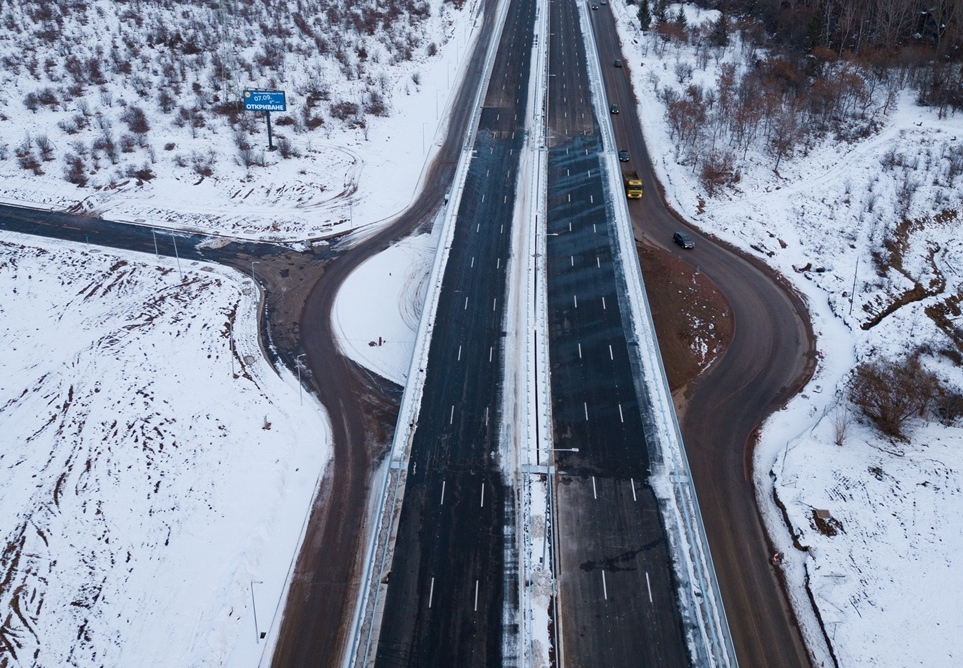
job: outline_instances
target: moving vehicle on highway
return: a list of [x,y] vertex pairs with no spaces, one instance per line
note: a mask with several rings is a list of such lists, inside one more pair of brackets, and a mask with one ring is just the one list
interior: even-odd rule
[[627,199],[641,199],[643,196],[643,184],[641,178],[635,170],[623,171],[622,175]]
[[694,241],[690,235],[685,232],[677,231],[673,235],[673,241],[685,249],[693,249],[695,245]]
[[614,103],[610,105],[610,112],[613,114],[618,114],[620,110],[618,104]]
[[624,162],[628,162],[630,159],[629,152],[624,149],[618,151],[618,155],[619,161]]

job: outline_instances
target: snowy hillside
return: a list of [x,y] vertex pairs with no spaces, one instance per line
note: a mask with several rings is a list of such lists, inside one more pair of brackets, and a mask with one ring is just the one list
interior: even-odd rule
[[7,666],[127,666],[166,665],[254,665],[260,650],[254,632],[252,594],[256,594],[261,628],[270,629],[276,618],[284,583],[318,479],[330,455],[328,427],[314,406],[299,407],[295,379],[280,379],[263,359],[255,335],[256,291],[232,272],[185,264],[182,280],[172,260],[156,265],[135,254],[126,255],[8,235],[0,244],[0,413],[0,511],[4,549],[0,558],[0,664]]
[[[395,214],[409,202],[435,138],[444,137],[445,111],[473,36],[470,14],[478,5],[460,0],[386,1],[307,0],[266,4],[243,0],[202,4],[173,1],[58,3],[32,1],[0,4],[0,27],[18,38],[0,40],[0,199],[62,207],[75,206],[117,219],[145,219],[158,226],[188,227],[256,238],[295,238],[327,236]],[[242,89],[275,88],[287,93],[287,112],[272,113],[275,152],[269,152],[264,114],[239,109]]]
[[[820,363],[811,383],[764,427],[755,458],[758,493],[769,527],[786,558],[785,567],[793,601],[819,662],[848,666],[954,665],[963,657],[963,643],[953,629],[961,625],[959,592],[963,587],[963,420],[958,409],[963,383],[963,117],[940,118],[936,110],[916,106],[913,92],[888,85],[860,88],[861,102],[839,118],[840,135],[832,126],[797,134],[790,148],[781,136],[788,109],[774,109],[771,135],[761,120],[754,136],[733,132],[732,116],[713,121],[727,84],[737,109],[741,86],[760,70],[749,63],[766,56],[733,37],[728,47],[710,47],[693,36],[693,44],[638,30],[637,5],[614,4],[646,135],[670,201],[701,229],[735,244],[781,271],[806,297],[814,320]],[[885,437],[863,420],[847,399],[850,375],[857,363],[896,360],[912,351],[938,379],[942,393],[929,411],[907,422],[905,443]],[[691,113],[697,101],[709,101],[701,137],[679,136],[688,126],[670,112]],[[719,21],[719,14],[684,6],[691,36]],[[731,160],[707,182],[703,161],[713,141],[720,154],[731,151]],[[815,510],[828,510],[830,520],[816,518]],[[669,5],[669,16],[676,16],[680,5]],[[762,107],[758,96],[745,104]]]

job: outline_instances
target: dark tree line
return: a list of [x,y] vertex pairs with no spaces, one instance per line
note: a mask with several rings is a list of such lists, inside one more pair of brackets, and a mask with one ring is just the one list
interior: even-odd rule
[[[799,69],[804,69],[803,59],[815,58],[817,62],[839,59],[855,62],[878,71],[897,72],[899,77],[917,90],[919,104],[936,107],[942,115],[963,109],[963,0],[693,0],[699,7],[721,10],[722,16],[716,29],[723,40],[730,25],[740,30],[744,38],[761,47],[778,50],[785,57],[799,59]],[[667,0],[654,0],[652,14],[655,23],[678,23],[675,17],[666,15]]]
[[758,20],[777,41],[794,49],[807,50],[823,45],[840,53],[847,51],[858,53],[866,49],[893,51],[910,48],[928,51],[931,55],[960,60],[963,56],[963,0],[696,0],[695,4],[705,8],[719,9],[731,16]]

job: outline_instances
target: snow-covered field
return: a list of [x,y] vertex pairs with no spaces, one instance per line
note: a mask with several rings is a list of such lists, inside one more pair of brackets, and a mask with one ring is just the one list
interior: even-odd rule
[[[858,420],[845,399],[846,379],[857,362],[895,356],[923,345],[932,351],[922,359],[953,390],[963,388],[963,371],[940,352],[954,346],[923,310],[963,294],[963,181],[950,177],[949,161],[963,140],[963,117],[938,118],[934,110],[917,107],[910,92],[902,93],[876,133],[853,144],[826,139],[780,163],[778,175],[760,145],[750,148],[737,185],[713,199],[704,192],[691,166],[678,164],[663,104],[653,92],[668,86],[682,91],[674,63],[690,63],[693,83],[714,86],[719,70],[714,57],[700,70],[695,47],[670,45],[660,60],[651,34],[639,34],[635,6],[615,0],[623,49],[638,97],[646,139],[671,202],[698,227],[757,255],[784,274],[807,299],[814,324],[820,361],[815,377],[803,392],[765,424],[755,458],[758,494],[769,528],[787,559],[785,566],[795,604],[818,661],[833,664],[806,590],[807,582],[834,654],[841,666],[954,665],[963,659],[963,640],[957,632],[963,607],[963,425],[917,420],[908,430],[909,442],[895,444]],[[902,240],[899,261],[880,269],[871,256],[888,240]],[[925,296],[881,317],[896,300],[916,284],[925,287]],[[818,531],[814,510],[828,510],[838,530]],[[689,26],[718,16],[686,4]],[[736,45],[729,47],[718,63],[741,62]],[[843,446],[834,445],[840,421],[848,424]],[[786,508],[790,529],[773,500],[773,490]]]
[[0,364],[0,514],[3,518],[0,648],[3,666],[256,665],[260,653],[252,605],[257,602],[259,629],[270,630],[277,623],[282,591],[319,478],[330,456],[328,424],[314,403],[299,405],[296,381],[288,372],[279,377],[262,356],[256,336],[257,293],[249,282],[230,271],[185,262],[182,280],[173,260],[156,264],[151,258],[5,234],[0,244],[0,335],[4,343]]

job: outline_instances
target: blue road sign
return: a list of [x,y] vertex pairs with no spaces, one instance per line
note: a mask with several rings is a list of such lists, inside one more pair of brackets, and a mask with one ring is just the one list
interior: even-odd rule
[[243,90],[243,97],[244,109],[248,111],[286,111],[286,102],[285,93],[281,91],[251,90]]

